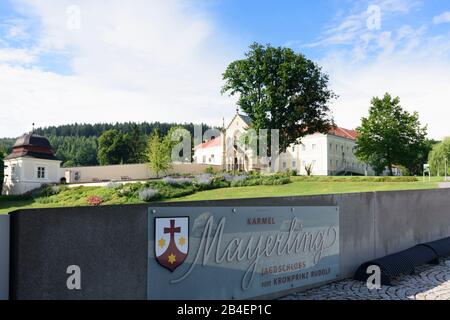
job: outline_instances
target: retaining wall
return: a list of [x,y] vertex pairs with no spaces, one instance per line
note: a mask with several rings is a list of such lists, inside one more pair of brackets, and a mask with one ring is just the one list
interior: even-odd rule
[[[16,299],[147,299],[147,205],[129,205],[125,206],[44,209],[15,211],[11,215],[11,298]],[[258,206],[322,206],[337,205],[340,209],[340,262],[341,278],[351,277],[361,263],[406,249],[419,243],[432,241],[450,236],[450,189],[434,190],[360,193],[335,195],[229,200],[152,204],[152,207],[208,206],[233,207]],[[83,291],[68,291],[66,285],[66,267],[74,263],[82,268]]]

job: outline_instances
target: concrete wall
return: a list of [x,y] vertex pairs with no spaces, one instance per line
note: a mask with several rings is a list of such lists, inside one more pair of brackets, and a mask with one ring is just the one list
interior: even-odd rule
[[9,297],[9,250],[10,248],[9,243],[10,231],[9,216],[0,215],[0,300],[7,300]]
[[[98,166],[84,167],[62,168],[60,170],[60,177],[66,177],[67,183],[80,183],[100,181],[104,180],[111,181],[118,181],[123,180],[122,178],[127,177],[132,180],[143,180],[152,178],[156,178],[156,174],[150,170],[147,164],[127,164],[123,165],[118,165]],[[198,164],[193,163],[191,164],[173,164],[172,168],[167,174],[199,174],[204,173],[206,168],[210,167],[210,165]],[[74,176],[75,172],[79,172],[80,180],[75,181]],[[211,166],[217,171],[221,169],[220,166]]]
[[[99,298],[120,299],[124,298],[145,299],[147,261],[147,205],[131,205],[127,206],[70,208],[18,211],[12,214],[12,270],[13,298],[28,299],[88,299]],[[450,236],[450,189],[434,190],[364,193],[299,197],[293,197],[166,203],[155,205],[160,207],[201,206],[319,206],[336,205],[340,207],[340,260],[341,278],[351,277],[358,266],[363,262],[403,250],[419,243],[435,240]],[[65,285],[67,276],[65,270],[69,264],[79,264],[84,275],[82,291],[68,291]]]
[[[145,299],[147,290],[147,276],[146,272],[147,258],[147,215],[144,207],[130,206],[126,207],[119,206],[115,207],[47,209],[16,212],[11,215],[12,244],[11,249],[11,299]],[[81,268],[81,290],[69,290],[66,284],[68,276],[67,267],[75,264]]]

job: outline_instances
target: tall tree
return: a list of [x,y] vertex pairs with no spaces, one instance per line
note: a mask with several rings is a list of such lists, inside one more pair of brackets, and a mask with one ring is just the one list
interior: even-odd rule
[[260,129],[279,129],[280,151],[285,151],[290,144],[299,142],[304,136],[318,132],[327,132],[334,124],[330,114],[328,103],[337,96],[328,88],[329,82],[328,76],[322,72],[321,67],[312,61],[288,48],[265,46],[255,43],[250,46],[250,50],[245,54],[246,58],[232,62],[227,68],[223,76],[225,83],[222,89],[222,93],[228,93],[233,96],[238,95],[238,106],[252,119],[252,126],[258,133]]
[[146,156],[145,154],[147,142],[145,141],[147,140],[145,134],[144,135],[136,124],[132,124],[131,127],[130,132],[126,133],[124,137],[128,146],[128,156],[127,163],[144,163],[146,160]]
[[448,171],[447,174],[449,174],[450,172],[449,168],[450,164],[450,137],[447,137],[440,143],[434,145],[432,150],[429,155],[429,162],[432,175],[445,175],[445,168],[446,166]]
[[160,136],[158,130],[155,129],[151,135],[148,141],[147,150],[147,157],[149,164],[150,169],[159,177],[161,173],[166,173],[171,167],[171,149],[172,143],[169,143],[169,139],[165,139]]
[[427,128],[420,125],[418,112],[410,113],[402,109],[399,97],[392,98],[390,94],[386,93],[383,98],[374,97],[371,102],[371,106],[368,118],[362,118],[361,126],[357,128],[358,134],[356,145],[356,155],[361,161],[371,164],[377,172],[388,168],[390,175],[393,175],[393,165],[401,165],[409,169],[411,173],[416,172],[418,164],[427,152],[429,145],[426,139],[427,132]]
[[101,165],[105,165],[122,164],[127,162],[129,148],[128,150],[127,139],[124,138],[124,134],[116,130],[107,130],[100,136],[98,141],[99,145],[98,150],[98,160]]

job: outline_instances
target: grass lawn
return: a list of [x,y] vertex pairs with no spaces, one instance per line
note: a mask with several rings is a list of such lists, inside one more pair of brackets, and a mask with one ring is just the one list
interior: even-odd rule
[[[267,185],[215,189],[206,191],[201,191],[194,194],[169,200],[167,201],[184,201],[230,199],[245,198],[271,197],[290,196],[313,195],[340,193],[404,190],[431,189],[438,188],[438,183],[444,179],[434,177],[431,182],[422,182],[422,179],[416,182],[376,182],[364,177],[291,177],[292,183],[283,185]],[[114,190],[102,187],[79,187],[66,190],[56,195],[44,198],[33,199],[29,198],[0,196],[0,214],[5,214],[18,209],[57,207],[87,206],[86,198],[89,196],[98,196],[102,197],[104,205],[140,203],[145,203],[137,199],[129,199],[117,196]]]
[[6,214],[15,210],[20,209],[44,208],[59,207],[88,206],[86,199],[89,196],[101,196],[104,200],[103,204],[105,205],[135,203],[140,203],[140,201],[127,202],[126,198],[122,198],[115,195],[114,191],[110,189],[99,187],[83,187],[79,188],[69,189],[60,193],[60,194],[39,200],[28,198],[10,197],[14,199],[9,200],[7,196],[0,196],[0,214]]
[[248,198],[269,197],[294,196],[345,193],[380,191],[409,190],[426,189],[433,189],[438,188],[437,182],[370,182],[355,182],[351,181],[347,182],[304,182],[295,180],[292,183],[279,186],[261,186],[218,189],[199,192],[182,198],[173,199],[169,201],[186,201],[211,200]]

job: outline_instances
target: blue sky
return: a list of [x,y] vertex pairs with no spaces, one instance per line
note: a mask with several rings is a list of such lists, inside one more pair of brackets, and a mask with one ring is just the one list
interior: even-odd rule
[[75,122],[156,121],[188,121],[222,124],[222,118],[230,119],[235,109],[235,99],[220,95],[221,75],[229,62],[242,57],[249,44],[257,42],[290,47],[319,63],[330,76],[330,84],[339,97],[331,106],[337,124],[354,129],[367,111],[371,97],[388,91],[399,96],[406,109],[419,112],[423,123],[428,124],[430,136],[438,138],[448,135],[450,71],[450,2],[439,0],[377,0],[371,1],[325,0],[321,1],[193,0],[148,1],[138,0],[0,0],[0,105],[7,110],[0,121],[0,136],[16,136],[29,129],[32,122],[42,126]]

